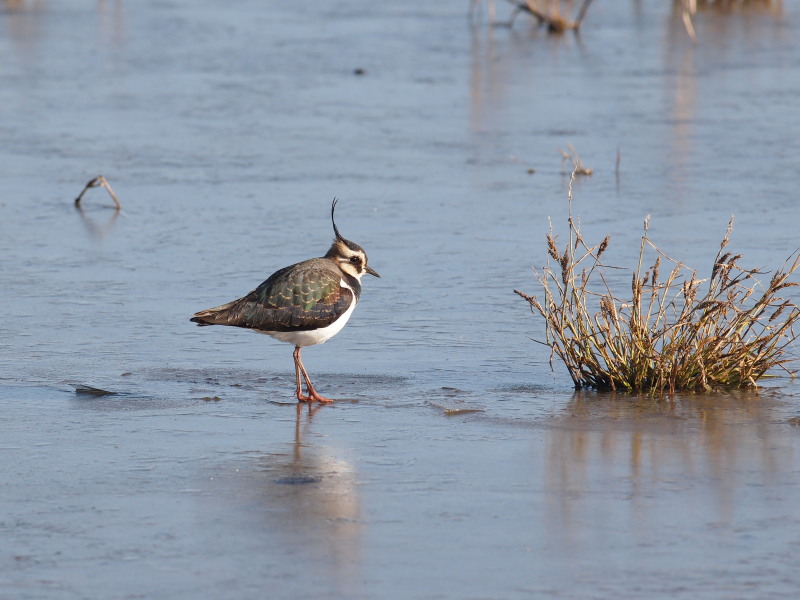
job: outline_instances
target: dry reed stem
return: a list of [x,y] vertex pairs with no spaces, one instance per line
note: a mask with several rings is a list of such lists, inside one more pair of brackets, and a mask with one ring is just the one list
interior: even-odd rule
[[[549,346],[551,367],[556,356],[564,363],[576,387],[670,395],[678,391],[704,391],[722,388],[757,387],[758,380],[777,368],[793,376],[796,372],[787,366],[797,358],[788,356],[797,337],[793,329],[800,318],[800,307],[780,295],[784,290],[799,285],[788,280],[800,266],[800,252],[793,253],[765,286],[754,278],[765,271],[740,267],[741,256],[726,252],[734,224],[731,218],[707,280],[698,278],[697,273],[659,250],[648,237],[649,217],[645,219],[637,266],[631,273],[630,300],[622,301],[613,293],[605,276],[606,270],[614,268],[603,263],[600,256],[610,244],[608,236],[596,245],[588,245],[580,233],[580,225],[572,216],[572,189],[577,172],[573,169],[568,188],[569,215],[569,239],[561,252],[552,228],[547,236],[548,257],[553,261],[535,273],[544,293],[544,301],[516,290],[545,321],[545,345]],[[655,260],[647,268],[646,254],[655,253]],[[666,263],[672,265],[664,280],[660,277]]]

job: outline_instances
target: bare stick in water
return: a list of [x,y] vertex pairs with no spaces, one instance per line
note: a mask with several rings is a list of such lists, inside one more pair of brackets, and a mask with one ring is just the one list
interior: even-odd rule
[[75,206],[80,208],[80,203],[84,194],[85,194],[88,189],[96,187],[104,187],[108,192],[115,204],[117,210],[121,210],[121,206],[116,195],[107,181],[102,175],[98,175],[98,176],[90,180],[75,200]]

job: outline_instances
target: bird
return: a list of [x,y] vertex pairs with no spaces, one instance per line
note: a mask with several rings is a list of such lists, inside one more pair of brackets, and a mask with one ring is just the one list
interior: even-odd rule
[[[361,292],[361,277],[365,274],[381,277],[368,263],[367,254],[361,246],[344,238],[336,226],[334,214],[338,200],[334,198],[331,205],[331,219],[335,236],[332,244],[324,256],[303,261],[278,270],[247,295],[222,305],[197,312],[189,319],[200,326],[219,325],[247,328],[270,336],[280,341],[293,344],[296,387],[295,394],[300,403],[330,403],[334,400],[320,395],[314,387],[301,359],[301,348],[323,343],[341,331],[350,318],[359,300]],[[306,385],[306,395],[301,388],[301,375]]]

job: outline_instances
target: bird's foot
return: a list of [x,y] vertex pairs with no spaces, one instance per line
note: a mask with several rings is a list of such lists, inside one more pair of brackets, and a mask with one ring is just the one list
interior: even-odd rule
[[333,403],[334,400],[320,395],[313,387],[308,390],[308,395],[303,395],[302,392],[298,391],[297,396],[299,402],[307,403],[312,402],[329,403]]

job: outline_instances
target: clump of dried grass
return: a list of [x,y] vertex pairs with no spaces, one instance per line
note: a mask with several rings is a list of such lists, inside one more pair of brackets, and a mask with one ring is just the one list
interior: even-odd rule
[[[648,238],[649,217],[645,220],[637,267],[632,273],[630,298],[622,301],[612,292],[605,276],[609,268],[601,259],[609,243],[609,236],[593,246],[587,244],[571,214],[573,173],[569,184],[569,242],[560,250],[552,230],[547,237],[548,254],[555,264],[535,273],[544,291],[543,301],[516,290],[529,304],[532,311],[544,317],[546,326],[545,344],[551,348],[551,362],[556,355],[566,366],[576,387],[668,395],[681,391],[707,391],[724,388],[757,387],[756,381],[778,368],[793,376],[797,372],[786,367],[794,359],[787,354],[796,337],[794,327],[800,317],[800,307],[780,295],[783,290],[800,284],[787,280],[800,266],[800,254],[793,252],[782,268],[774,273],[766,286],[755,279],[764,271],[740,267],[741,255],[725,251],[730,239],[733,223],[731,219],[707,279],[699,279],[696,272],[667,256]],[[655,251],[656,259],[643,273],[646,253]]]

